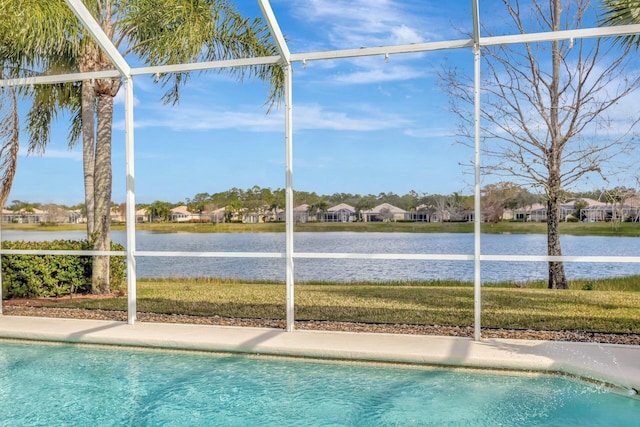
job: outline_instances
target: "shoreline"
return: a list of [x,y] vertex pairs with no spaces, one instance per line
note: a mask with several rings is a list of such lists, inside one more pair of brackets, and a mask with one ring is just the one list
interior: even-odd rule
[[[470,222],[455,223],[397,222],[384,223],[380,222],[361,222],[347,223],[325,222],[294,223],[294,232],[343,232],[414,233],[465,233],[474,234],[474,223]],[[244,223],[183,223],[140,223],[135,225],[136,231],[148,231],[160,233],[285,233],[285,222],[275,222],[248,224]],[[560,235],[627,237],[640,237],[640,223],[625,222],[621,223],[605,222],[586,223],[582,222],[565,222],[560,224]],[[498,223],[481,223],[481,234],[547,234],[546,223],[532,222],[502,222]],[[51,225],[29,224],[1,224],[1,230],[34,231],[86,231],[85,224],[69,224]],[[126,224],[113,223],[110,230],[126,230]]]

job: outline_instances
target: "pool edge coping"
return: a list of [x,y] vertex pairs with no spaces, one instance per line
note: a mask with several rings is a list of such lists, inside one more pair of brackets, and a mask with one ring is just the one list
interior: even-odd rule
[[309,330],[297,330],[290,332],[280,329],[247,327],[136,322],[133,326],[124,322],[83,319],[69,319],[0,315],[0,338],[22,340],[202,351],[323,359],[416,364],[470,368],[559,373],[599,382],[628,390],[640,390],[640,346],[616,344],[488,338],[478,341],[462,337]]

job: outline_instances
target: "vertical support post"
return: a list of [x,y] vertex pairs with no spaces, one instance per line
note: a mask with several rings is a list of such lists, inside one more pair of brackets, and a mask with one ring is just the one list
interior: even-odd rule
[[285,192],[286,204],[285,209],[286,223],[286,315],[287,331],[292,332],[294,328],[294,288],[293,237],[293,171],[292,148],[292,75],[291,55],[284,36],[281,30],[268,0],[257,0],[275,43],[282,58],[282,65],[285,76],[285,135],[286,187]]
[[480,260],[481,252],[481,195],[480,182],[481,178],[480,169],[480,163],[481,159],[480,150],[480,126],[481,110],[480,97],[481,93],[480,70],[481,59],[480,44],[480,32],[479,19],[478,0],[472,0],[474,52],[474,136],[475,140],[474,145],[474,173],[475,177],[474,206],[474,340],[477,341],[481,340],[481,264]]
[[286,315],[287,331],[294,331],[295,311],[294,286],[294,266],[293,255],[294,251],[293,234],[293,227],[294,223],[293,212],[293,158],[292,154],[293,150],[292,111],[292,64],[289,62],[283,65],[285,77],[285,151],[286,173],[286,187],[285,194],[286,202],[285,204],[286,226]]
[[134,127],[133,112],[134,108],[133,87],[133,80],[132,76],[127,76],[125,80],[125,148],[126,170],[126,236],[127,248],[126,252],[127,262],[127,276],[128,324],[134,324],[137,318],[136,269],[135,248],[136,250],[135,235],[135,228],[136,224],[135,211],[134,168]]

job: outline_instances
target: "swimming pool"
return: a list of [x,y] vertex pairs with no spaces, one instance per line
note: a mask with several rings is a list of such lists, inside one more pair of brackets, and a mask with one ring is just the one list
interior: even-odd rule
[[321,426],[466,425],[473,426],[634,425],[640,415],[640,400],[608,391],[600,386],[567,378],[545,375],[528,375],[377,364],[324,362],[192,352],[158,351],[121,348],[22,343],[0,340],[0,426],[96,425],[167,426]]

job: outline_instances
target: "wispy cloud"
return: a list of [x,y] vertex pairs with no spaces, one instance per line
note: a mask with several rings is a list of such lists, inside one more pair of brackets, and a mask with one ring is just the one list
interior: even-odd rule
[[346,74],[336,76],[332,78],[332,82],[343,84],[363,84],[378,83],[396,81],[402,81],[424,77],[424,72],[416,68],[400,65],[385,67],[383,63],[382,65],[375,68],[369,68]]
[[[224,111],[212,110],[208,107],[199,108],[195,107],[183,108],[173,108],[157,109],[150,119],[135,119],[135,125],[136,129],[151,128],[165,128],[175,131],[189,131],[234,130],[250,132],[282,132],[284,128],[284,119],[283,112],[275,112],[268,115],[254,110]],[[330,130],[371,131],[402,128],[410,126],[412,121],[401,115],[378,109],[366,104],[327,108],[319,104],[296,104],[294,111],[293,122],[294,130]],[[121,120],[113,125],[117,128],[122,130],[124,124]]]
[[[298,25],[305,25],[305,32],[291,36],[297,46],[302,44],[301,39],[313,37],[314,45],[304,46],[306,51],[315,50],[352,49],[356,48],[411,44],[443,39],[443,33],[452,30],[448,21],[442,18],[442,13],[425,13],[429,7],[425,2],[417,0],[400,1],[394,0],[288,0],[289,9]],[[401,81],[424,76],[425,69],[423,60],[418,66],[416,59],[424,58],[424,54],[392,55],[390,59],[393,63],[386,67],[383,57],[349,59],[338,62],[330,61],[318,61],[321,65],[313,63],[313,67],[328,66],[335,67],[346,63],[350,66],[336,78],[330,79],[331,83],[346,84],[362,84]]]
[[438,33],[429,31],[440,25],[434,25],[436,20],[431,21],[431,25],[424,21],[426,15],[414,13],[414,7],[423,7],[424,2],[414,1],[376,0],[294,0],[289,2],[292,13],[300,20],[314,24],[321,24],[322,31],[327,31],[325,36],[334,48],[352,48],[356,47],[414,43],[423,42],[438,37]]
[[386,129],[394,129],[406,126],[410,123],[405,117],[380,110],[376,110],[367,105],[353,106],[341,111],[328,109],[318,104],[308,104],[306,105],[296,105],[294,112],[294,128],[300,130],[324,129],[329,130],[368,131],[374,131]]
[[406,129],[403,133],[408,136],[416,138],[450,138],[455,136],[451,128],[432,127],[434,128],[414,128]]
[[[118,92],[114,98],[114,105],[124,105],[124,101],[125,91],[124,85],[123,85]],[[135,96],[135,92],[136,88],[134,85],[134,106],[138,106],[140,104],[140,100]]]
[[69,150],[47,149],[44,153],[40,154],[34,153],[29,153],[26,147],[21,147],[18,154],[21,156],[40,157],[45,158],[68,159],[76,161],[82,161],[82,154],[79,150],[75,150],[71,151]]
[[[234,129],[257,132],[262,131],[280,131],[283,127],[282,113],[275,112],[269,115],[253,111],[227,111],[213,110],[209,107],[184,107],[157,109],[153,115],[155,118],[135,120],[135,128],[168,128],[175,131],[206,131],[211,130]],[[114,125],[123,129],[123,123],[119,122]]]

